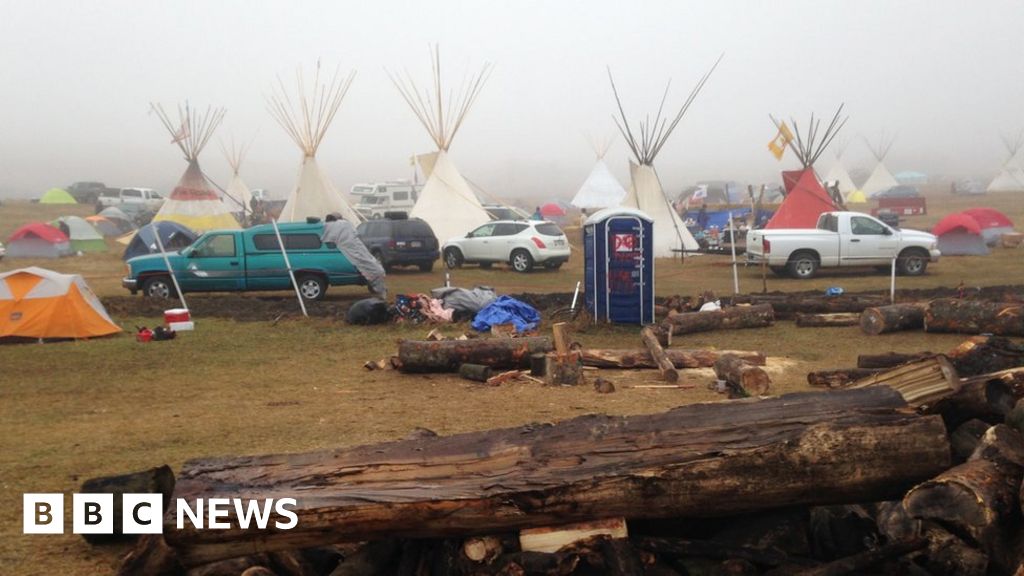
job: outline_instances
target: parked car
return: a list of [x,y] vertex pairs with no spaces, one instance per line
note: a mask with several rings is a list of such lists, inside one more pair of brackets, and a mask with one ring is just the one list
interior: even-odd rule
[[[266,224],[243,230],[223,230],[206,232],[190,245],[168,256],[171,268],[183,292],[195,292],[273,290],[292,290],[292,284],[273,226]],[[321,222],[283,223],[278,225],[302,297],[310,301],[323,298],[329,286],[365,285],[366,281],[350,261],[332,244],[322,244],[320,238],[325,225]],[[145,297],[168,298],[174,295],[174,285],[161,253],[133,257],[127,261],[129,272],[122,280],[122,286],[135,294],[141,291]]]
[[98,198],[97,202],[100,207],[116,206],[124,210],[127,206],[129,210],[138,209],[133,211],[146,211],[155,212],[159,211],[165,200],[163,196],[151,188],[142,188],[131,187],[127,188],[123,188],[110,195],[102,195]]
[[819,217],[816,229],[773,229],[753,230],[748,233],[747,250],[748,263],[765,263],[776,273],[781,274],[787,272],[796,279],[811,279],[821,267],[875,266],[888,268],[896,256],[898,270],[902,275],[913,276],[924,274],[929,262],[937,262],[940,256],[936,236],[926,232],[906,229],[894,229],[876,218],[858,212],[826,212]]
[[493,220],[529,220],[531,216],[522,210],[517,208],[496,204],[484,204],[483,207]]
[[73,196],[77,202],[84,204],[96,203],[99,197],[105,195],[117,195],[118,189],[109,188],[103,183],[82,181],[80,182],[75,182],[66,188],[67,192]]
[[570,246],[564,233],[556,224],[546,221],[498,220],[483,225],[470,232],[463,238],[454,238],[445,243],[441,250],[448,268],[457,268],[466,263],[478,263],[483,268],[489,268],[493,263],[507,262],[517,272],[530,272],[537,263],[549,269],[557,269],[570,258]]
[[911,198],[920,196],[917,188],[913,186],[904,184],[900,184],[875,193],[870,196],[874,199],[885,198]]
[[435,262],[440,256],[438,239],[429,225],[420,218],[391,218],[362,222],[357,228],[357,234],[372,255],[380,261],[387,272],[394,266],[418,266],[421,271],[428,272],[432,270]]
[[951,192],[955,195],[981,195],[986,194],[987,190],[986,185],[982,182],[976,179],[970,178],[965,178],[954,181],[951,185]]
[[6,254],[6,249],[3,244],[4,243],[0,242],[0,262]]

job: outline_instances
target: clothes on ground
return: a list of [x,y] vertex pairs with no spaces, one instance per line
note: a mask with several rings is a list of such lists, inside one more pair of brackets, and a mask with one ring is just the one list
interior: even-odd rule
[[351,324],[365,325],[378,324],[382,324],[388,322],[390,317],[386,301],[377,298],[367,298],[355,302],[349,309],[346,314],[346,321]]
[[379,297],[386,300],[387,296],[386,275],[384,268],[369,252],[357,235],[355,227],[349,222],[340,219],[325,223],[321,241],[325,243],[334,243],[338,250],[353,264],[366,280],[371,290]]
[[512,323],[518,333],[535,330],[539,324],[541,318],[539,312],[527,304],[508,296],[500,296],[478,312],[472,323],[472,329],[482,332],[490,331],[491,326]]
[[431,291],[432,297],[443,301],[444,308],[453,310],[456,318],[467,318],[475,315],[498,297],[493,288],[486,286],[477,286],[471,289],[452,287],[436,288]]

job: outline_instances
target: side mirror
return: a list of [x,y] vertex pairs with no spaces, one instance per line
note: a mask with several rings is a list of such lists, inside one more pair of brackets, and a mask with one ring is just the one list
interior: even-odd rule
[[186,255],[186,257],[191,259],[194,258],[198,257],[198,254],[196,250],[190,250]]
[[472,238],[474,233],[470,232],[468,233],[467,233],[465,237],[468,238]]
[[889,236],[893,235],[893,232],[891,228],[888,227],[884,228],[884,230],[883,235]]

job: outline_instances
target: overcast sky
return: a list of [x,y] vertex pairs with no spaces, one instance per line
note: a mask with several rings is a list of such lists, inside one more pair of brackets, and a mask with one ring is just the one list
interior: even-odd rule
[[[496,197],[571,197],[595,160],[584,135],[612,135],[614,103],[605,68],[610,65],[632,120],[655,112],[667,79],[673,80],[669,106],[679,105],[701,74],[724,52],[722,63],[655,162],[667,190],[674,191],[699,179],[778,181],[778,169],[796,167],[792,155],[777,163],[765,149],[774,132],[767,114],[805,119],[811,111],[827,116],[843,101],[850,120],[840,137],[851,141],[846,158],[850,169],[873,164],[861,136],[876,138],[881,130],[898,134],[887,163],[894,172],[910,169],[939,174],[992,176],[1005,158],[999,134],[1024,128],[1024,3],[1009,1],[963,2],[822,1],[728,2],[527,1],[313,2],[200,1],[193,2],[2,0],[0,7],[0,195],[29,196],[79,180],[101,180],[112,186],[145,185],[168,191],[186,167],[156,116],[148,113],[149,103],[225,106],[228,112],[217,137],[254,141],[243,175],[251,187],[264,187],[283,198],[295,180],[301,154],[267,112],[265,98],[278,74],[290,81],[297,67],[322,64],[358,73],[318,156],[340,190],[359,182],[411,177],[410,155],[432,150],[433,144],[388,79],[385,69],[404,70],[425,82],[429,69],[429,44],[438,43],[453,82],[485,62],[494,63],[493,73],[449,152],[462,173]],[[204,170],[225,186],[229,169],[215,141],[200,158]],[[618,137],[606,160],[623,182],[628,181],[628,149]],[[826,171],[833,158],[827,152],[818,169]]]

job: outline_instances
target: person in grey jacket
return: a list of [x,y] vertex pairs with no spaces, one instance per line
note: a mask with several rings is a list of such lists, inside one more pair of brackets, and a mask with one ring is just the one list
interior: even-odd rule
[[328,214],[325,219],[324,231],[321,236],[321,243],[334,243],[337,248],[359,271],[366,279],[371,291],[382,300],[387,300],[386,273],[383,267],[369,252],[357,235],[355,227],[349,222],[342,219],[336,214]]

